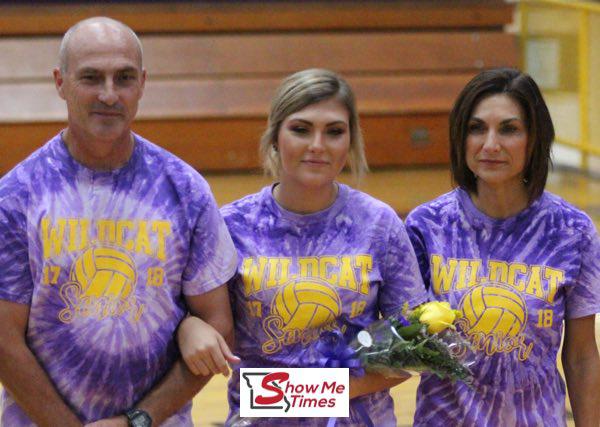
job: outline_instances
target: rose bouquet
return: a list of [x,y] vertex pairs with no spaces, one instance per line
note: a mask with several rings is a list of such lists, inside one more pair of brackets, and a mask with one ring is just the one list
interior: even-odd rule
[[429,371],[442,378],[447,378],[453,381],[460,380],[469,383],[472,376],[469,367],[472,363],[468,344],[455,329],[454,323],[461,316],[460,312],[451,308],[449,302],[427,302],[411,310],[406,305],[398,315],[376,321],[358,333],[350,343],[346,344],[340,334],[329,333],[322,336],[319,349],[325,358],[321,366],[334,367],[348,367],[354,370],[353,374],[359,376],[366,372],[378,373],[388,377],[405,377],[410,371],[417,372]]

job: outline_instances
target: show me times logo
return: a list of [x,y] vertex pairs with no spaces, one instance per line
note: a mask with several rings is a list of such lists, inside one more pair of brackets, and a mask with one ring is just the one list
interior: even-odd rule
[[240,373],[240,417],[349,417],[349,370],[345,368],[241,368]]

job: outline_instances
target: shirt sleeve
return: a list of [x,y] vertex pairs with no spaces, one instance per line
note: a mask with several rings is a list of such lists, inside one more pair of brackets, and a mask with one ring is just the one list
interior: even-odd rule
[[419,270],[417,260],[404,225],[400,219],[394,214],[391,220],[385,262],[385,271],[383,285],[379,293],[378,299],[380,310],[385,317],[400,311],[407,302],[410,308],[427,301],[427,294]]
[[3,205],[0,210],[0,299],[23,304],[30,304],[33,292],[33,283],[29,266],[28,257],[28,249],[26,217],[16,209],[11,207],[9,201],[0,198]]
[[430,288],[430,268],[429,257],[423,236],[417,222],[413,220],[410,214],[406,221],[407,227],[407,232],[415,253],[417,260],[421,276],[426,288]]
[[583,236],[580,253],[581,259],[580,271],[576,281],[573,285],[566,288],[566,317],[570,319],[588,316],[600,312],[600,238],[592,223],[587,231]]
[[184,295],[200,295],[226,283],[235,273],[237,266],[237,253],[225,223],[222,217],[212,194],[206,184],[207,190],[203,195],[202,208],[195,223],[190,246],[188,262],[184,270],[182,283]]

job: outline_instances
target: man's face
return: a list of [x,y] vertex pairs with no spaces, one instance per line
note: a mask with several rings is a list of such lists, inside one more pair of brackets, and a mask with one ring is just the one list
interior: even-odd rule
[[107,155],[119,145],[129,140],[131,124],[136,114],[139,101],[143,93],[145,81],[145,71],[141,66],[140,52],[135,40],[128,33],[121,31],[86,28],[73,35],[70,41],[67,56],[67,70],[63,73],[57,69],[54,73],[58,93],[67,102],[69,130],[69,135],[84,145],[85,150],[98,157]]

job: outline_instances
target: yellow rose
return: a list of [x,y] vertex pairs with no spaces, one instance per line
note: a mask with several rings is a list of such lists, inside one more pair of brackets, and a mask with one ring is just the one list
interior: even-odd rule
[[434,301],[421,305],[419,308],[420,313],[419,322],[428,325],[427,329],[429,333],[438,333],[453,325],[453,323],[457,316],[457,312],[453,310],[448,302],[442,302]]

